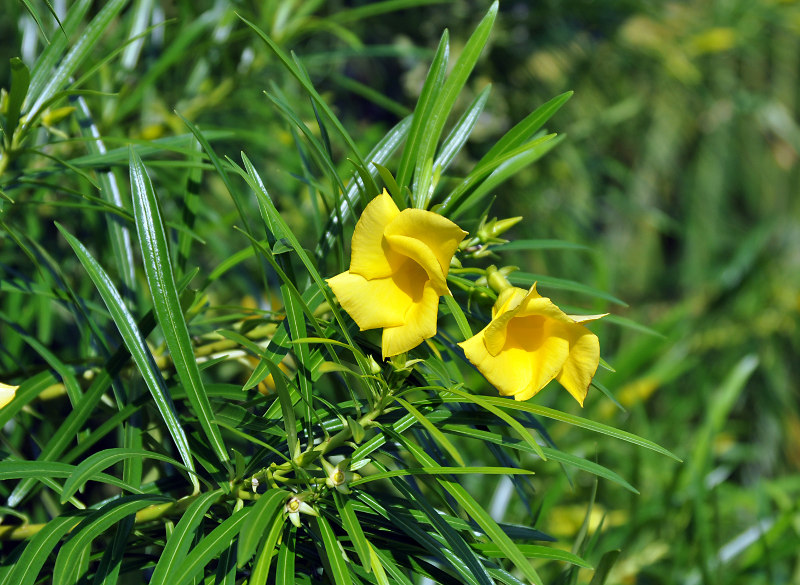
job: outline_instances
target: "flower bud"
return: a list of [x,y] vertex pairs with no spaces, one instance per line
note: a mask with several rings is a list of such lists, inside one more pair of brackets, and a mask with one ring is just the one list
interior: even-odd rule
[[511,285],[504,274],[493,265],[491,265],[486,270],[487,282],[490,288],[496,292],[501,293],[505,290],[511,287]]

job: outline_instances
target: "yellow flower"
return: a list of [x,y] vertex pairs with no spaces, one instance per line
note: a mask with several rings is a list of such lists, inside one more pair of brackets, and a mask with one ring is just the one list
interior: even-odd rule
[[493,308],[493,318],[489,325],[476,335],[460,344],[470,362],[505,396],[513,396],[517,400],[526,400],[533,396],[555,377],[582,406],[599,361],[599,339],[582,324],[605,315],[573,316],[567,315],[547,298],[538,295],[535,284],[529,291],[514,287],[507,288],[499,296]]
[[362,330],[382,328],[382,354],[384,359],[408,351],[436,333],[439,296],[450,293],[446,283],[451,258],[466,233],[451,221],[433,212],[417,209],[399,210],[385,190],[367,205],[356,225],[352,240],[350,270],[326,280],[340,303]]
[[0,408],[5,407],[14,397],[17,390],[19,386],[11,386],[0,382]]

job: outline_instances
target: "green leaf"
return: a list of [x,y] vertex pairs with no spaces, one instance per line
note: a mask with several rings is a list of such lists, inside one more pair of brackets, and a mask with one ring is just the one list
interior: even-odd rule
[[[608,479],[634,493],[640,493],[623,478],[613,471],[595,463],[556,449],[541,447],[543,451],[549,460],[557,461],[598,476]],[[484,442],[489,442],[532,453],[534,452],[526,442],[517,440],[492,432],[459,425],[444,425],[441,429],[445,432],[466,436]]]
[[[437,95],[441,90],[444,81],[449,55],[449,34],[446,28],[442,35],[435,55],[429,69],[414,111],[412,122],[396,175],[396,181],[401,189],[410,185],[414,161],[417,159],[430,116],[430,111],[434,104]],[[396,201],[399,207],[403,202]]]
[[337,117],[312,85],[305,74],[274,41],[252,22],[237,14],[244,23],[251,27],[302,86],[319,109],[330,121],[344,140],[359,163],[363,167],[367,167],[358,147]]
[[[526,557],[553,560],[557,560],[573,564],[583,568],[594,569],[589,563],[580,557],[572,553],[551,547],[527,544],[520,544],[518,547]],[[494,558],[506,558],[505,553],[496,543],[473,543],[472,547],[482,554]]]
[[[241,154],[247,171],[241,173],[251,186],[259,200],[262,210],[266,213],[268,220],[267,224],[276,239],[286,238],[293,251],[301,261],[319,291],[327,302],[336,321],[347,343],[352,347],[357,348],[349,332],[342,315],[330,290],[324,282],[316,267],[292,231],[278,212],[268,193],[259,175],[245,154]],[[371,370],[363,352],[357,351],[354,355],[362,372],[367,375]],[[292,283],[282,276],[287,287],[294,287]],[[317,323],[317,319],[312,316],[312,323]],[[373,391],[377,392],[377,388],[373,387]],[[374,383],[367,379],[369,383]]]
[[426,521],[436,528],[439,533],[444,539],[448,546],[464,565],[463,569],[460,563],[453,566],[461,573],[465,568],[467,573],[462,575],[471,581],[475,581],[479,585],[495,585],[481,562],[459,532],[453,528],[431,504],[428,495],[417,492],[411,490],[406,483],[400,480],[393,480],[392,483],[404,497],[424,514]]
[[[184,465],[193,472],[194,466],[187,438],[179,421],[162,375],[133,317],[128,310],[121,296],[108,275],[80,242],[65,230],[59,223],[55,224],[72,248],[100,294],[110,313],[127,349],[137,366],[175,443]],[[200,487],[193,473],[190,477],[195,489]]]
[[[31,478],[41,479],[59,477],[68,477],[76,471],[76,467],[69,464],[52,461],[16,461],[7,459],[0,462],[0,480]],[[98,481],[119,487],[127,491],[141,494],[140,490],[110,475],[104,474],[97,474]]]
[[52,352],[36,339],[20,331],[16,331],[17,335],[22,339],[47,363],[58,373],[61,378],[66,390],[71,403],[73,406],[77,404],[83,395],[82,391],[72,368],[66,365]]
[[341,24],[354,22],[362,20],[389,12],[393,12],[416,7],[450,2],[452,0],[385,0],[381,1],[376,1],[346,9],[337,11],[327,16],[327,18]]
[[280,546],[276,570],[276,585],[295,585],[296,581],[295,570],[295,548],[296,526],[289,524],[285,533],[285,537]]
[[[427,114],[424,135],[417,154],[413,187],[414,207],[426,209],[432,197],[432,191],[428,176],[421,171],[433,160],[438,142],[446,122],[454,105],[486,44],[498,11],[499,2],[495,1],[470,37],[449,74],[445,83],[435,95],[435,101]],[[422,180],[423,175],[426,179]]]
[[4,407],[0,409],[0,428],[6,425],[21,410],[44,390],[57,382],[51,371],[44,371],[23,381],[19,386],[12,401]]
[[[29,14],[34,20],[38,28],[40,33],[45,41],[49,43],[46,32],[43,25],[42,21],[37,9],[34,6],[30,0],[22,0],[22,2]],[[53,14],[57,18],[48,0],[47,4]]]
[[[373,564],[373,571],[377,578],[380,573],[376,566],[377,565],[385,569],[395,582],[401,585],[413,585],[401,568],[397,566],[390,554],[382,550],[370,545],[370,552],[374,559]],[[379,585],[385,585],[385,583],[379,580]]]
[[[256,240],[250,225],[249,215],[246,211],[242,201],[238,190],[234,188],[229,176],[228,171],[222,160],[218,157],[211,145],[205,133],[200,130],[197,126],[185,118],[180,113],[176,112],[183,122],[187,126],[208,156],[213,165],[215,170],[225,186],[233,201],[243,225],[246,233],[252,240]],[[261,263],[256,266],[258,266],[263,281],[266,283],[265,277]],[[253,244],[253,251],[257,254],[258,250]]]
[[91,541],[127,516],[156,503],[173,502],[170,498],[161,495],[143,494],[139,495],[126,496],[113,500],[87,516],[72,532],[71,538],[62,547],[56,560],[53,575],[53,585],[72,585],[77,582],[82,575],[78,571],[80,564],[78,560],[84,549]]
[[443,297],[448,308],[456,321],[461,335],[465,340],[471,338],[473,334],[466,317],[458,302],[450,295],[444,295]]
[[519,468],[507,467],[490,467],[484,466],[462,467],[447,467],[434,465],[416,468],[407,468],[375,473],[350,482],[350,485],[354,486],[382,479],[408,475],[428,475],[432,476],[473,474],[486,475],[534,475],[533,471]]
[[297,427],[294,409],[294,403],[288,389],[285,378],[285,374],[275,363],[270,360],[265,360],[264,362],[272,375],[278,397],[278,401],[281,409],[284,426],[286,433],[286,440],[289,451],[289,459],[293,458],[297,452]]
[[209,402],[194,354],[188,330],[180,304],[173,274],[165,233],[155,192],[141,160],[132,148],[130,154],[131,187],[134,203],[134,211],[140,246],[143,256],[146,276],[151,292],[156,317],[161,327],[176,370],[194,411],[215,455],[227,468],[229,459],[220,431],[214,420],[214,415]]
[[567,241],[554,239],[525,239],[521,240],[516,240],[493,246],[492,250],[497,252],[523,250],[571,250],[590,251],[593,249],[587,246]]
[[253,568],[249,582],[249,585],[265,585],[268,577],[272,558],[274,555],[276,543],[284,530],[285,523],[283,515],[279,514],[274,519],[272,524],[267,532]]
[[[327,226],[315,251],[316,257],[324,257],[340,236],[342,228],[342,222],[347,218],[355,218],[357,209],[356,203],[359,190],[362,186],[360,181],[354,180],[342,198],[338,208],[331,215]],[[411,117],[406,117],[391,129],[378,143],[366,158],[374,164],[385,164],[406,137],[412,122]],[[373,177],[377,175],[377,170],[373,173],[371,168],[366,167]],[[401,196],[398,189],[397,197]]]
[[525,287],[529,287],[534,283],[547,287],[579,293],[609,301],[627,307],[627,303],[616,297],[605,292],[583,284],[578,282],[545,275],[521,272],[513,272],[509,277],[509,281],[515,285],[521,285]]
[[77,525],[86,514],[73,514],[59,516],[50,520],[30,540],[8,576],[7,583],[15,585],[34,585],[42,568],[47,561],[50,554],[59,543],[63,537]]
[[[477,164],[459,184],[446,196],[439,209],[440,214],[453,218],[453,215],[458,208],[466,207],[465,198],[468,193],[477,187],[499,168],[524,156],[532,156],[545,146],[556,137],[552,134],[537,138],[484,163]],[[471,200],[469,204],[480,203],[476,200]]]
[[[47,71],[45,80],[40,75],[41,69],[37,67],[31,81],[31,97],[33,101],[28,109],[29,115],[25,123],[24,128],[30,127],[42,107],[54,94],[62,89],[64,85],[94,48],[103,34],[108,28],[111,22],[127,3],[127,0],[109,0],[87,26],[83,28],[79,37],[65,57],[59,61],[55,71]],[[71,23],[69,14],[64,24],[65,30],[69,30],[67,23]],[[40,89],[38,84],[44,82]]]
[[[491,541],[497,545],[507,558],[511,560],[520,572],[532,583],[536,585],[543,585],[541,578],[518,547],[503,531],[480,504],[471,497],[464,487],[454,481],[448,480],[442,477],[437,477],[437,481],[456,500],[484,531]],[[426,454],[421,448],[399,437],[402,443],[417,460],[427,467],[435,465],[435,461]]]
[[333,184],[337,185],[344,192],[345,188],[333,163],[333,161],[327,149],[293,110],[290,105],[276,95],[265,93],[267,97],[278,109],[289,122],[299,129],[306,139],[312,150],[315,155],[314,160],[321,165],[325,173]]
[[483,165],[521,146],[530,140],[543,126],[570,98],[574,92],[569,91],[553,98],[539,107],[511,129],[499,140],[494,145],[479,161],[477,165]]
[[[80,401],[63,420],[54,434],[50,437],[40,453],[38,459],[40,463],[59,457],[74,438],[95,410],[103,394],[111,382],[111,377],[101,374],[84,394]],[[7,504],[12,507],[16,506],[27,494],[36,482],[33,478],[21,482],[7,499]],[[108,483],[113,483],[116,479],[103,479]],[[139,491],[134,487],[131,491]],[[69,466],[71,471],[73,466]]]
[[12,142],[12,137],[17,127],[19,120],[21,109],[30,84],[30,72],[21,59],[15,57],[10,59],[11,75],[11,83],[6,110],[6,138],[9,147]]
[[281,514],[283,506],[289,495],[284,489],[271,489],[259,496],[254,505],[250,507],[250,512],[244,522],[238,541],[238,548],[237,559],[240,567],[250,560],[256,550],[258,544],[262,541],[267,529],[275,522],[276,517]]
[[124,448],[110,448],[93,454],[80,463],[64,484],[61,495],[61,502],[64,503],[83,486],[85,482],[96,477],[100,471],[109,467],[120,461],[131,458],[144,459],[152,459],[169,463],[178,469],[187,469],[171,457],[156,452]]
[[150,585],[165,585],[169,582],[168,578],[176,569],[185,558],[195,539],[195,533],[205,514],[214,503],[218,501],[222,493],[222,489],[201,494],[194,499],[191,504],[183,514],[167,540],[162,550],[149,582]]
[[[462,557],[474,558],[474,553],[468,550],[458,550],[462,547],[455,546],[434,532],[429,532],[414,515],[409,515],[408,500],[403,500],[403,505],[384,508],[363,492],[359,492],[359,497],[388,520],[392,531],[397,532],[398,530],[406,534],[417,546],[427,550],[429,555],[437,562],[450,567],[457,572],[465,585],[481,585],[473,573],[473,569]],[[424,514],[424,519],[430,523],[434,522],[430,514]],[[421,506],[425,504],[421,501],[413,502]],[[402,484],[393,482],[398,487]]]
[[612,550],[603,554],[599,563],[593,575],[589,585],[604,585],[614,564],[615,564],[620,554],[620,550]]
[[[69,43],[69,39],[83,24],[83,18],[92,4],[91,0],[79,0],[70,6],[62,25],[63,35],[56,36],[37,59],[32,71],[28,95],[29,102],[41,96],[45,87],[51,79],[54,68],[58,66]],[[42,97],[41,102],[46,101],[50,95]],[[29,107],[28,112],[33,111]]]
[[[107,215],[106,222],[115,259],[115,266],[125,285],[129,291],[137,290],[133,248],[130,230],[127,223],[123,223]],[[97,155],[103,155],[108,152],[92,116],[84,96],[78,96],[75,100],[79,128],[83,136],[87,138],[86,144],[90,153]],[[98,172],[98,179],[100,183],[100,193],[104,201],[120,209],[125,209],[120,188],[114,171],[110,169],[105,172]]]
[[[483,400],[492,405],[499,407],[523,411],[560,421],[644,447],[667,456],[677,461],[681,461],[678,457],[668,450],[653,442],[628,432],[616,429],[607,425],[559,411],[527,402],[521,402],[510,399],[498,397],[483,397]],[[446,402],[451,399],[443,398]],[[463,401],[458,398],[458,402]]]
[[322,548],[332,573],[330,577],[335,585],[352,585],[352,580],[345,560],[343,551],[339,542],[329,523],[322,515],[314,519],[319,529],[322,539]]
[[463,467],[465,466],[464,460],[458,451],[441,431],[416,408],[411,404],[402,398],[396,396],[394,399],[406,409],[411,415],[415,417],[418,421],[431,435],[437,443],[446,450],[457,464]]
[[242,508],[231,515],[201,540],[189,553],[177,569],[173,569],[165,582],[171,585],[184,585],[192,579],[212,560],[216,558],[227,547],[240,530],[251,508]]
[[502,420],[512,428],[522,440],[526,442],[541,459],[546,460],[547,458],[535,439],[525,427],[515,419],[506,413],[492,405],[489,399],[462,391],[455,388],[448,388],[447,391],[457,395],[467,402],[471,402],[493,414]]
[[[307,344],[297,344],[295,348],[295,356],[298,362],[298,369],[296,377],[302,400],[301,412],[309,440],[312,435],[312,411],[313,397],[310,376],[310,352]],[[280,287],[286,313],[286,317],[292,339],[300,339],[306,337],[307,329],[299,292],[295,295],[291,289],[295,288],[289,284],[285,284]],[[290,456],[294,458],[294,451],[290,451]]]
[[491,85],[487,85],[476,97],[454,126],[450,133],[444,141],[433,164],[433,175],[437,176],[444,172],[467,141],[485,106],[491,90]]
[[336,507],[344,529],[350,538],[362,564],[362,566],[367,573],[371,572],[373,563],[372,559],[374,555],[370,552],[370,546],[366,539],[365,535],[354,509],[355,502],[351,498],[347,498],[336,490],[332,490]]
[[455,221],[465,212],[480,204],[484,198],[490,195],[495,188],[525,167],[538,160],[564,139],[565,135],[558,136],[551,134],[522,147],[521,152],[510,156],[500,164],[476,187],[474,191],[455,206],[450,213],[449,217]]

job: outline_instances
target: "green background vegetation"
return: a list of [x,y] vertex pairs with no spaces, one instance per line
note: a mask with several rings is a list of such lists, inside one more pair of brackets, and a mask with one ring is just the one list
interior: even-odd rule
[[[588,475],[572,474],[572,482],[553,465],[532,479],[533,515],[517,496],[505,503],[505,521],[532,525],[559,538],[567,549],[580,540],[583,520],[589,514],[593,564],[608,550],[622,550],[607,582],[631,584],[800,583],[800,258],[800,99],[800,3],[771,1],[603,2],[513,2],[502,2],[490,41],[455,108],[461,112],[491,82],[488,104],[450,174],[466,173],[507,129],[558,93],[576,92],[547,127],[568,136],[550,154],[497,188],[490,216],[524,216],[508,238],[558,240],[583,246],[507,252],[493,262],[519,266],[525,272],[572,280],[608,293],[621,302],[554,286],[539,289],[560,305],[621,316],[643,327],[598,323],[603,357],[616,371],[601,371],[597,378],[626,410],[593,388],[582,412],[554,384],[533,400],[638,434],[675,452],[684,463],[609,438],[555,425],[549,429],[559,448],[605,465],[635,485],[639,495]],[[109,148],[156,140],[176,152],[145,160],[157,193],[193,183],[185,163],[191,144],[172,138],[188,131],[175,111],[210,135],[217,153],[238,160],[242,149],[258,168],[286,221],[310,249],[320,229],[306,182],[311,180],[295,147],[299,138],[263,91],[292,106],[312,128],[315,113],[299,86],[234,11],[254,22],[282,47],[298,53],[312,81],[365,153],[414,107],[442,30],[449,27],[455,55],[489,6],[481,2],[443,2],[371,16],[366,2],[133,2],[102,36],[76,77],[87,74],[85,99]],[[55,220],[114,267],[103,216],[86,206],[87,179],[69,172],[57,193],[49,178],[54,162],[32,154],[18,163],[30,171],[23,184],[13,181],[18,168],[5,169],[0,187],[15,203],[3,202],[0,242],[0,382],[42,369],[42,353],[19,332],[28,331],[65,365],[81,358],[88,349],[50,296],[17,291],[11,281],[22,278],[45,291],[61,275],[82,287],[75,295],[98,301],[76,258],[53,224]],[[206,236],[181,263],[207,273],[248,244],[233,228],[241,219],[221,180],[205,162],[194,232]],[[42,48],[41,34],[24,6],[31,4],[53,43],[59,36],[43,3],[0,0],[0,86],[9,88],[11,57],[30,61]],[[255,265],[244,263],[205,290],[221,321],[255,306],[269,309],[273,300],[262,288]],[[74,116],[56,112],[36,143],[62,161],[88,155]],[[142,28],[165,21],[106,64],[101,63],[132,30],[139,13],[147,17]],[[498,480],[490,476],[466,481],[473,493],[492,494]],[[347,169],[345,144],[331,136],[332,160]],[[162,200],[164,217],[181,217],[181,201]],[[569,578],[588,583],[592,572],[572,573]],[[463,455],[480,463],[480,451]],[[36,262],[19,250],[35,250]],[[240,371],[225,372],[235,382]]]

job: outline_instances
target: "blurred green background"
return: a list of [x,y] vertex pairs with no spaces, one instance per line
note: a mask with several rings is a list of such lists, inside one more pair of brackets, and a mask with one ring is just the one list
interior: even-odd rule
[[[551,154],[497,189],[492,216],[525,216],[509,237],[565,240],[589,248],[510,253],[494,261],[594,286],[624,301],[623,305],[541,286],[558,304],[620,315],[652,330],[599,324],[603,357],[616,369],[597,376],[626,410],[593,390],[581,414],[654,440],[682,457],[682,465],[630,445],[554,426],[551,430],[559,448],[591,458],[620,473],[642,492],[638,496],[601,482],[591,512],[598,551],[623,550],[608,582],[630,584],[800,584],[800,330],[800,128],[799,124],[800,2],[746,0],[506,2],[461,107],[491,82],[489,103],[454,173],[469,168],[503,132],[549,98],[571,89],[576,93],[547,128],[568,136]],[[142,43],[126,46],[113,66],[103,66],[86,82],[89,88],[115,95],[87,97],[102,134],[119,146],[131,139],[159,139],[187,132],[174,109],[206,130],[222,130],[216,149],[236,159],[241,149],[268,171],[272,190],[292,226],[303,227],[309,204],[293,136],[262,90],[302,102],[298,89],[233,11],[251,19],[283,46],[298,52],[312,79],[366,151],[413,107],[442,29],[449,27],[455,52],[488,7],[488,2],[442,2],[372,15],[369,2],[141,1],[123,12],[120,35],[155,24]],[[535,520],[517,499],[494,498],[507,521],[530,522],[570,543],[576,539],[594,488],[588,476],[568,479],[555,472],[536,476]],[[0,0],[0,85],[8,87],[10,57],[21,56],[29,65],[41,47],[40,32],[21,1]],[[55,242],[52,221],[67,212],[46,189],[33,186],[22,202],[36,205],[36,220],[23,224],[29,238]],[[211,180],[203,185],[207,204],[201,220],[223,230],[237,215],[223,186]],[[212,290],[219,303],[244,304],[264,295],[243,269]],[[194,263],[213,267],[237,249],[223,238],[198,247]],[[33,351],[6,345],[0,353],[0,371],[10,372],[38,359]],[[39,318],[38,339],[52,348],[64,344],[58,324]],[[154,182],[185,181],[181,167],[154,163]],[[3,311],[35,323],[39,306],[7,301]],[[2,259],[5,273],[25,272],[25,263],[6,244]],[[540,403],[574,408],[552,387],[535,398]],[[53,119],[51,140],[76,134],[74,124]],[[58,146],[64,158],[86,153],[80,141]],[[100,57],[117,47],[97,47]],[[45,3],[30,2],[44,16]]]

